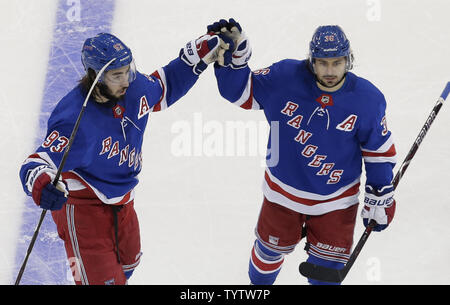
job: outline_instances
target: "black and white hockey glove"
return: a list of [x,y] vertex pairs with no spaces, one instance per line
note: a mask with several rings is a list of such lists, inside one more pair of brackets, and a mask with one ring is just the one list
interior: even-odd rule
[[232,18],[230,18],[229,21],[222,19],[219,21],[212,24],[207,27],[208,32],[213,32],[219,36],[226,43],[230,45],[229,51],[224,54],[224,65],[227,66],[228,64],[235,69],[239,69],[245,67],[250,59],[252,54],[252,50],[247,36],[242,30],[242,26]]
[[207,67],[211,63],[217,61],[223,63],[223,57],[225,52],[229,46],[225,44],[223,40],[218,37],[220,36],[210,33],[188,42],[185,47],[180,50],[179,57],[187,64],[192,67],[195,74],[200,75]]

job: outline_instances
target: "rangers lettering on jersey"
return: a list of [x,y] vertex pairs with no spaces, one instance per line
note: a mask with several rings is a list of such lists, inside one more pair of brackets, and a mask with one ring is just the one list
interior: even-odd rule
[[[138,178],[142,165],[142,150],[143,136],[147,125],[149,113],[163,110],[168,108],[188,92],[198,79],[198,75],[194,74],[191,67],[179,58],[175,58],[167,65],[154,72],[150,76],[137,72],[135,80],[131,82],[125,95],[119,100],[114,103],[98,103],[90,100],[81,122],[62,173],[63,177],[69,175],[71,181],[77,181],[68,184],[70,198],[71,186],[80,191],[81,186],[90,189],[103,202],[107,204],[125,204],[134,199],[134,188],[138,183]],[[48,121],[48,128],[46,138],[36,152],[26,159],[20,170],[20,177],[25,192],[30,195],[30,173],[35,169],[43,165],[56,169],[63,156],[62,152],[67,146],[77,115],[80,111],[80,102],[86,99],[86,91],[82,85],[78,85],[58,102]]]
[[298,104],[294,103],[290,101],[289,100],[286,104],[286,105],[282,111],[281,109],[281,113],[285,114],[289,116],[292,116],[293,114],[298,108],[299,107]]
[[107,159],[110,159],[120,154],[118,165],[120,166],[129,160],[128,167],[132,167],[134,163],[136,169],[140,160],[141,154],[136,153],[136,149],[134,146],[130,151],[130,145],[126,145],[124,148],[120,149],[119,145],[119,141],[115,141],[113,145],[111,145],[113,137],[109,136],[102,141],[102,147],[99,155],[105,154],[109,152]]
[[[334,92],[326,92],[321,90],[307,60],[297,60],[288,59],[275,63],[268,68],[251,72],[250,68],[234,69],[230,67],[214,67],[220,94],[232,103],[244,109],[262,109],[268,122],[278,122],[279,129],[276,138],[272,134],[273,128],[271,124],[270,150],[273,145],[278,145],[278,162],[272,166],[268,161],[263,183],[264,196],[271,201],[298,212],[310,215],[319,215],[339,209],[344,209],[358,203],[359,188],[363,161],[366,166],[366,181],[376,185],[389,185],[392,179],[392,169],[395,164],[395,149],[391,135],[386,125],[385,114],[386,102],[381,92],[370,82],[348,71],[340,89]],[[251,108],[246,101],[251,101]]]
[[[319,148],[317,145],[308,144],[302,151],[301,155],[306,158],[313,158],[308,164],[309,167],[317,168],[320,167],[322,168],[315,174],[319,176],[330,176],[326,183],[329,184],[335,184],[339,182],[344,171],[342,170],[335,170],[330,172],[333,167],[334,167],[335,163],[328,163],[322,164],[322,161],[326,159],[328,155],[323,155],[315,154]],[[288,101],[285,106],[280,112],[291,118],[299,107],[295,102]],[[302,129],[294,139],[297,142],[304,145],[309,141],[313,134]],[[287,122],[288,125],[298,129],[300,128],[303,116],[299,114]],[[333,101],[331,97],[327,95],[323,95],[316,100],[324,107],[333,105]]]

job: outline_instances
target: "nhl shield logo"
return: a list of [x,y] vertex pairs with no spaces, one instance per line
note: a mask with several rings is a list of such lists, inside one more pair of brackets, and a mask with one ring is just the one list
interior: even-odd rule
[[316,108],[311,115],[308,120],[307,125],[309,125],[314,117],[317,116],[325,119],[324,123],[326,123],[326,130],[330,129],[329,128],[330,122],[330,115],[328,109],[325,108],[328,106],[333,106],[334,104],[332,96],[327,94],[322,94],[314,101],[316,101],[321,105],[316,107]]
[[115,118],[123,118],[123,114],[125,109],[121,106],[119,105],[117,105],[113,107],[113,114]]
[[334,103],[333,102],[332,96],[327,94],[323,94],[317,98],[316,101],[320,104],[322,109],[323,109],[327,106],[333,106]]

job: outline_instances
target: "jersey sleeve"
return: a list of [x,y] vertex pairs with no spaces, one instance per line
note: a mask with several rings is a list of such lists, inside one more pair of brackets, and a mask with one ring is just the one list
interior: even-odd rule
[[159,91],[159,99],[155,100],[151,106],[150,111],[153,112],[157,112],[166,109],[172,105],[187,93],[191,89],[198,79],[198,75],[194,74],[191,67],[190,67],[180,59],[176,58],[167,65],[153,72],[148,78],[152,82],[158,84],[158,89],[154,89]]
[[[35,152],[29,156],[23,163],[19,172],[20,179],[24,190],[26,194],[31,195],[33,183],[42,171],[47,171],[49,170],[56,171],[60,164],[69,141],[70,136],[74,126],[73,124],[59,124],[49,126],[45,139]],[[62,172],[69,171],[76,168],[83,167],[88,161],[86,156],[92,155],[88,152],[92,148],[89,144],[83,130],[79,129],[74,140],[74,142],[70,150],[64,166]]]
[[366,110],[366,116],[357,134],[360,144],[366,172],[366,185],[379,188],[391,184],[393,177],[393,169],[396,163],[396,150],[391,131],[388,129],[385,111],[386,109],[386,102],[383,95],[380,93],[374,96]]
[[220,94],[231,103],[244,109],[250,109],[255,110],[264,109],[264,105],[269,100],[273,90],[275,73],[273,72],[276,64],[275,64],[270,67],[257,70],[252,72],[249,67],[247,67],[240,69],[234,69],[230,67],[223,67],[215,66],[215,74],[217,81]]

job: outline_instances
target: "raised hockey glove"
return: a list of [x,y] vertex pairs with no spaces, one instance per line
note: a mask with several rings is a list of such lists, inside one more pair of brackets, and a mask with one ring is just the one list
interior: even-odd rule
[[67,200],[68,193],[66,183],[61,179],[59,180],[56,187],[52,183],[55,177],[55,171],[47,167],[43,166],[34,172],[34,177],[31,177],[32,189],[32,197],[35,203],[43,209],[50,210],[60,210],[64,204]]
[[224,41],[219,38],[219,36],[210,33],[188,42],[184,48],[180,50],[180,58],[187,64],[193,68],[193,71],[196,75],[200,75],[207,67],[211,63],[217,61],[223,63],[223,57],[225,52],[229,46],[224,43]]
[[[236,69],[244,68],[247,64],[252,54],[252,50],[248,38],[242,30],[242,26],[232,18],[230,18],[229,21],[222,19],[219,21],[212,24],[207,27],[208,31],[213,32],[217,34],[227,43],[230,39],[233,43],[229,43],[231,47],[230,46],[231,60],[231,66]],[[225,64],[228,52],[227,51],[224,56],[225,58]]]
[[394,189],[392,185],[386,186],[379,189],[376,189],[367,184],[364,201],[364,206],[361,213],[361,217],[363,218],[364,225],[367,227],[371,219],[375,220],[377,223],[373,229],[375,231],[381,231],[385,229],[389,225],[393,218],[395,213],[395,207],[396,203],[393,197],[394,195]]

